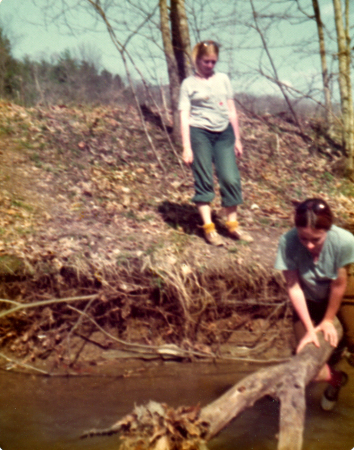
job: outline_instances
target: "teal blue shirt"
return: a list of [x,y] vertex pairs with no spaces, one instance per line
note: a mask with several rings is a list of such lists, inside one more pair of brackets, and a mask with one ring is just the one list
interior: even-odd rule
[[328,232],[318,260],[315,263],[310,253],[300,241],[295,227],[280,237],[277,255],[275,264],[275,268],[281,270],[297,270],[299,275],[301,286],[304,292],[306,299],[318,302],[328,299],[329,295],[331,281],[337,278],[338,269],[354,262],[354,237],[352,233],[339,227],[333,225]]

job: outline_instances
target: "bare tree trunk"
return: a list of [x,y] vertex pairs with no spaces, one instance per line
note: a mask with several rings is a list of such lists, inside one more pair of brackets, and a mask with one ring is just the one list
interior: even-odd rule
[[347,64],[346,76],[348,88],[349,98],[350,124],[351,135],[352,143],[351,150],[348,155],[347,170],[348,174],[353,178],[354,172],[354,121],[353,98],[352,93],[351,70],[351,43],[350,32],[349,9],[349,0],[345,0],[345,25],[346,47],[346,52],[347,56],[346,60]]
[[3,98],[5,94],[5,86],[6,68],[6,58],[5,51],[4,49],[0,47],[0,98]]
[[38,67],[37,65],[33,65],[32,71],[35,83],[36,88],[39,94],[40,99],[38,103],[37,101],[37,105],[39,103],[43,105],[45,105],[46,104],[45,99],[45,97],[38,78]]
[[312,0],[312,3],[317,27],[319,42],[320,57],[321,61],[322,72],[323,86],[325,101],[325,110],[328,133],[331,135],[333,130],[333,115],[331,99],[330,91],[329,86],[329,80],[327,62],[326,55],[324,34],[323,25],[321,18],[320,9],[319,5],[318,0]]
[[187,17],[185,7],[185,0],[171,0],[171,10],[170,17],[171,23],[172,43],[177,64],[180,83],[188,76],[192,74],[192,67],[190,57],[191,52],[190,43],[189,31]]
[[178,103],[180,83],[178,66],[174,51],[173,44],[170,32],[170,27],[167,0],[159,0],[160,16],[160,22],[162,38],[165,56],[167,64],[168,73],[169,77],[170,97],[171,106],[173,118],[173,138],[178,141],[180,139],[179,130],[179,122]]
[[[346,32],[344,25],[342,10],[341,5],[341,0],[333,0],[335,16],[335,22],[337,35],[339,74],[339,83],[341,102],[342,117],[344,130],[343,131],[343,142],[344,148],[347,153],[346,173],[352,180],[354,177],[354,146],[353,111],[350,76],[350,45],[349,30]],[[347,24],[349,21],[349,0],[346,0],[346,12]]]

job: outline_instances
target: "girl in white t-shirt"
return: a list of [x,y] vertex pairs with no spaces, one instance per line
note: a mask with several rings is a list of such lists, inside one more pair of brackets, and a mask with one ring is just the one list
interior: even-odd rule
[[231,237],[252,242],[252,237],[238,226],[237,217],[237,206],[242,203],[242,194],[240,176],[235,157],[241,157],[243,152],[239,128],[237,112],[235,108],[230,80],[226,74],[213,72],[218,59],[219,47],[214,41],[202,41],[195,46],[192,53],[192,57],[195,68],[195,74],[185,79],[181,86],[179,106],[183,149],[183,161],[192,167],[195,183],[195,194],[192,200],[196,203],[199,212],[202,219],[205,238],[211,244],[219,246],[223,243],[212,221],[210,204],[215,196],[213,184],[213,163],[219,180],[222,205],[225,209],[227,218],[226,226]]

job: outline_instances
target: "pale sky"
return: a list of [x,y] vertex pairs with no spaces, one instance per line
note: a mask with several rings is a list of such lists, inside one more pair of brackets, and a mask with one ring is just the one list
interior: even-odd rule
[[[119,56],[111,41],[105,28],[101,25],[101,32],[94,33],[90,32],[78,32],[74,35],[71,35],[70,30],[64,28],[60,29],[57,25],[51,24],[45,24],[45,16],[41,8],[37,6],[30,0],[2,0],[0,4],[0,22],[3,28],[10,39],[12,46],[12,53],[15,58],[22,59],[26,54],[32,59],[40,59],[43,57],[48,57],[54,53],[60,53],[67,49],[77,49],[83,45],[90,49],[94,49],[93,54],[94,59],[99,55],[101,59],[101,65],[113,73],[124,73]],[[46,4],[46,0],[36,0],[37,5]],[[89,20],[88,16],[85,20]]]
[[[125,72],[119,55],[111,41],[104,24],[99,21],[95,32],[82,30],[85,26],[92,30],[94,18],[86,13],[72,13],[70,19],[80,27],[81,31],[74,30],[74,36],[66,27],[48,23],[45,26],[45,11],[43,7],[49,0],[0,0],[0,24],[11,41],[13,56],[21,60],[26,54],[32,59],[48,58],[54,53],[62,53],[66,48],[80,56],[79,48],[84,46],[86,54],[100,67],[124,76]],[[272,91],[270,83],[256,73],[259,68],[269,70],[269,62],[265,53],[260,50],[261,44],[260,38],[252,28],[237,23],[238,14],[228,17],[227,10],[236,4],[242,14],[251,3],[247,0],[218,0],[206,2],[187,0],[186,4],[190,7],[196,4],[208,4],[211,9],[190,18],[192,45],[199,39],[215,39],[223,44],[217,69],[229,73],[233,79],[235,89],[239,91],[252,84],[253,88],[263,93]],[[320,71],[315,22],[307,21],[302,24],[286,23],[273,28],[268,38],[272,45],[271,52],[278,69],[282,81],[290,86],[298,87],[302,84],[310,83],[313,77],[320,83]],[[145,39],[135,38],[128,49],[135,52],[134,60],[144,72],[145,76],[149,76],[149,71],[163,82],[167,81],[166,65],[161,52],[156,44],[160,37],[155,23],[147,32]],[[293,50],[282,43],[297,40],[312,40],[314,54],[298,55],[299,49]],[[321,0],[321,11],[323,20],[333,29],[334,25],[332,0]],[[121,14],[117,21],[122,37],[125,31],[131,32],[140,20],[138,16],[134,24]],[[209,23],[212,18],[224,14],[225,28],[206,28],[204,23]],[[147,10],[159,2],[151,0],[134,0]],[[283,6],[285,2],[274,1],[270,7],[276,12],[279,4]],[[262,13],[262,5],[270,3],[254,0],[258,10]],[[52,5],[61,5],[61,0],[50,0]],[[310,1],[301,0],[303,5],[310,5]],[[120,0],[116,4],[125,5],[126,0]],[[229,20],[235,20],[235,25],[230,27]],[[247,77],[246,73],[249,67],[252,76]],[[80,3],[73,0],[68,0],[69,4]],[[333,41],[331,52],[335,52]],[[156,41],[149,40],[152,35]],[[273,12],[268,8],[265,13]],[[334,70],[336,62],[332,62]],[[109,17],[116,18],[117,14]]]

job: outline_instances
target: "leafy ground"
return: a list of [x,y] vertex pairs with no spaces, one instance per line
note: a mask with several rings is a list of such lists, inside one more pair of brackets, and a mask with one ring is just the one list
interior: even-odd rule
[[153,114],[148,115],[147,127],[153,146],[148,142],[136,110],[129,106],[124,108],[59,106],[28,109],[3,102],[0,106],[0,265],[2,308],[0,315],[2,357],[9,368],[30,366],[43,367],[51,372],[66,367],[70,370],[86,370],[87,364],[103,364],[107,360],[130,356],[146,358],[198,358],[283,357],[290,353],[289,314],[280,276],[272,269],[279,235],[291,226],[293,205],[307,197],[320,196],[327,200],[335,212],[338,224],[354,230],[354,186],[341,177],[342,160],[339,146],[322,135],[319,123],[303,120],[304,135],[288,121],[273,116],[255,117],[240,113],[245,154],[239,165],[243,181],[244,202],[239,212],[240,223],[254,236],[254,243],[236,242],[228,238],[218,194],[214,206],[215,221],[225,243],[225,247],[215,248],[204,243],[197,212],[189,200],[194,193],[191,172],[183,167],[177,157],[181,149],[173,145]]

